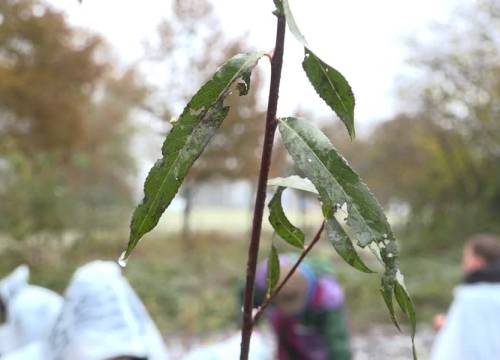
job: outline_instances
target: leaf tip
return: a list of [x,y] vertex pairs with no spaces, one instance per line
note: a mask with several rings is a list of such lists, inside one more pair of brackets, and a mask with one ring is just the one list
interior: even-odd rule
[[356,132],[354,126],[351,127],[353,128],[347,128],[349,136],[351,141],[354,141],[356,137]]
[[125,251],[122,252],[117,261],[118,265],[123,268],[124,268],[128,265],[127,264],[129,257],[129,252],[128,254],[126,249]]

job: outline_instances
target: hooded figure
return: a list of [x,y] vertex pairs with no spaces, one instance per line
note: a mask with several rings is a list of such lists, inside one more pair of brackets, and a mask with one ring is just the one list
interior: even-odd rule
[[44,341],[30,346],[16,353],[10,354],[4,360],[105,360],[124,359],[165,360],[169,358],[160,333],[149,316],[145,308],[127,281],[122,275],[119,266],[113,262],[94,261],[78,269],[75,273],[66,291],[63,308],[55,326],[49,336]]
[[[344,303],[344,296],[343,291],[331,272],[330,267],[317,260],[305,259],[277,296],[265,314],[273,326],[278,342],[278,360],[294,359],[307,360],[351,360],[351,354],[349,336],[346,318],[343,307]],[[266,286],[267,262],[262,262],[257,270],[256,289],[256,301],[262,300],[265,296]],[[280,274],[284,277],[295,263],[298,256],[287,254],[280,256]]]
[[431,354],[431,360],[491,360],[500,358],[500,240],[492,235],[477,235],[467,242],[464,249],[463,263],[465,275],[464,283],[455,289],[453,302],[446,317],[442,316],[436,327],[441,328],[436,338]]
[[53,327],[62,307],[62,297],[54,292],[45,288],[28,284],[29,276],[29,270],[26,265],[22,265],[17,268],[9,275],[0,281],[0,301],[4,313],[5,323],[0,326],[0,355],[2,355],[45,338]]

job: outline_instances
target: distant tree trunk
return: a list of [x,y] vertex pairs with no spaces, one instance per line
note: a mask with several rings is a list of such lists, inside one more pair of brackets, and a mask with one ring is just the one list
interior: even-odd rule
[[251,228],[251,223],[254,206],[255,197],[256,195],[256,191],[257,187],[256,186],[256,182],[252,181],[249,182],[250,186],[249,197],[248,206],[248,210],[247,214],[249,220],[245,223],[249,224],[247,230],[248,234],[250,235],[252,229]]
[[193,195],[192,190],[192,184],[185,184],[183,191],[183,196],[185,203],[183,214],[183,219],[182,234],[184,241],[188,240],[191,236],[190,217],[192,209],[192,199]]

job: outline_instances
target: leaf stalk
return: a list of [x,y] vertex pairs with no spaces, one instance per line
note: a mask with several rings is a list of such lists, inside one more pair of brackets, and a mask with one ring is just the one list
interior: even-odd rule
[[266,299],[264,303],[259,307],[254,316],[253,320],[254,324],[256,323],[263,313],[264,311],[270,304],[281,290],[286,284],[295,272],[302,262],[319,240],[323,231],[325,226],[325,222],[323,221],[314,238],[309,244],[303,251],[292,268],[289,271],[285,277],[270,295]]

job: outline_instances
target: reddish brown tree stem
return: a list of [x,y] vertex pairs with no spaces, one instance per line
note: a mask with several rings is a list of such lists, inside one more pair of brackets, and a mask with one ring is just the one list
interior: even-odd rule
[[240,360],[247,360],[249,355],[250,341],[253,328],[253,304],[255,277],[258,258],[263,215],[265,206],[267,182],[271,163],[272,151],[277,122],[276,116],[283,59],[286,21],[283,15],[277,15],[277,22],[276,41],[275,48],[271,63],[271,79],[266,120],[266,124],[264,141],[254,210],[251,238],[248,253],[244,299],[242,334]]
[[312,241],[310,243],[303,251],[292,268],[290,270],[286,276],[265,301],[259,308],[256,313],[254,317],[254,324],[256,323],[265,310],[288,281],[294,273],[304,259],[316,244],[319,240],[324,229],[325,223],[324,220]]

